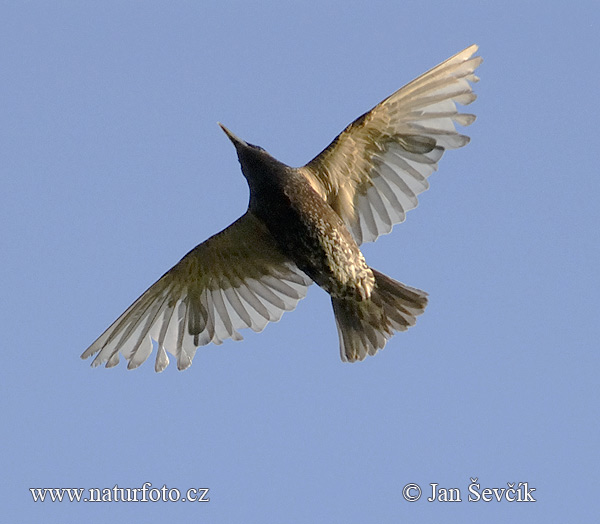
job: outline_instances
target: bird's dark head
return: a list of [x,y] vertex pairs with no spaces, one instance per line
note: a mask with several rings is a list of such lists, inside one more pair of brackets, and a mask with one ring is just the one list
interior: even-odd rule
[[242,153],[254,154],[267,153],[262,147],[251,144],[245,141],[238,137],[222,124],[220,122],[219,125],[225,133],[236,148],[239,156],[241,152]]
[[272,169],[276,168],[277,165],[284,166],[275,159],[266,151],[262,147],[251,144],[239,138],[223,125],[220,122],[219,125],[234,145],[236,149],[243,173],[248,180],[258,181],[263,176],[268,173],[272,173]]

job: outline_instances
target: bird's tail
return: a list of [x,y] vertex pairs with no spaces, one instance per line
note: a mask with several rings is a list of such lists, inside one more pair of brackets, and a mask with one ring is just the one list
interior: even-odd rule
[[352,362],[363,359],[368,355],[373,355],[380,349],[384,347],[388,339],[392,337],[395,331],[404,331],[415,324],[417,316],[423,312],[427,304],[427,294],[423,291],[405,285],[373,269],[376,284],[369,299],[360,301],[353,298],[332,298],[332,303],[339,335],[341,357],[342,361]]

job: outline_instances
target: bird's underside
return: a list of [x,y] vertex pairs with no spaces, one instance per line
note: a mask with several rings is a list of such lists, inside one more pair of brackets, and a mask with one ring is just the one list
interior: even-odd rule
[[361,360],[383,348],[392,335],[413,325],[427,303],[426,293],[396,281],[369,267],[359,249],[360,243],[374,240],[405,219],[405,213],[417,206],[417,195],[428,188],[428,180],[445,150],[464,146],[469,139],[455,130],[455,123],[465,126],[474,122],[474,115],[457,112],[456,103],[467,105],[475,99],[470,83],[478,80],[474,73],[482,58],[473,56],[478,48],[474,44],[411,82],[350,124],[326,149],[302,168],[290,168],[274,159],[262,149],[247,143],[223,128],[235,146],[250,189],[249,211],[227,228],[196,247],[143,294],[83,353],[82,359],[97,354],[91,365],[116,366],[121,352],[131,369],[141,365],[156,348],[155,371],[162,371],[169,363],[168,353],[176,357],[179,370],[190,366],[198,346],[227,339],[241,340],[240,328],[262,331],[268,322],[279,320],[284,311],[293,310],[313,281],[330,293],[340,339],[341,359],[347,361]]

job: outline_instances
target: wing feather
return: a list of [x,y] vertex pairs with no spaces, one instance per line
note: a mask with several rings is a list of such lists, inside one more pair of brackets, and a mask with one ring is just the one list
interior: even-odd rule
[[[476,99],[470,83],[479,81],[474,72],[483,60],[475,55],[478,46],[472,45],[409,83],[353,122],[323,151],[309,163],[299,169],[309,181],[314,189],[327,201],[346,223],[358,243],[375,240],[378,236],[390,232],[393,224],[404,221],[406,212],[418,205],[417,195],[428,188],[427,177],[434,172],[445,150],[463,147],[470,139],[456,130],[455,125],[468,126],[476,119],[473,114],[459,113],[456,104],[467,105]],[[387,194],[388,187],[394,194]]]
[[312,281],[278,250],[266,227],[249,212],[227,228],[190,251],[180,262],[164,275],[138,299],[82,354],[82,359],[97,355],[91,365],[96,366],[105,363],[108,368],[119,363],[119,352],[129,363],[127,368],[132,369],[142,364],[157,346],[155,371],[163,371],[169,363],[167,352],[176,357],[178,369],[185,369],[191,365],[197,347],[212,342],[218,344],[228,338],[242,340],[238,330],[244,328],[260,331],[270,322],[279,320],[284,312],[292,310],[305,295]]

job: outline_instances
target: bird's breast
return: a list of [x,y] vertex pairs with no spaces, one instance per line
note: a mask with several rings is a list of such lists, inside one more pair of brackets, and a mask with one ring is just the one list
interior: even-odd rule
[[336,213],[310,185],[300,173],[295,172],[286,177],[283,183],[261,188],[260,194],[251,194],[251,210],[267,226],[280,250],[319,285],[335,296],[353,295],[361,299],[368,298],[374,285],[374,277],[356,243],[340,217]]

